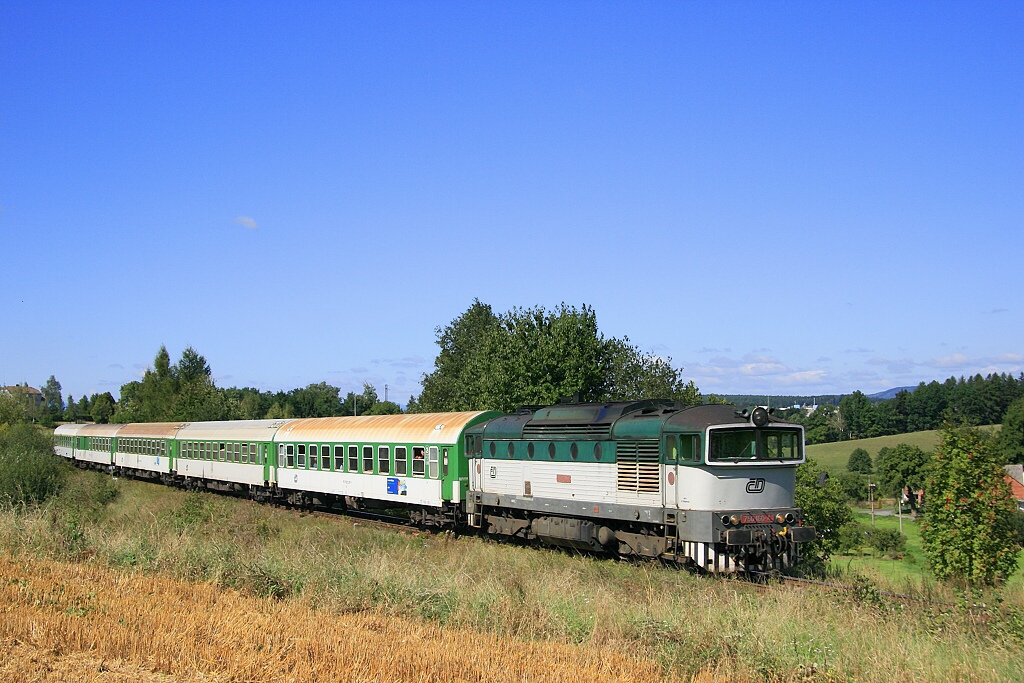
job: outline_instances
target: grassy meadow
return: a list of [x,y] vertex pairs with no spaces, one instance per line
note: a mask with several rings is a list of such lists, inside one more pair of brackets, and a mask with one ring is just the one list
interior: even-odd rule
[[632,563],[499,543],[475,537],[405,533],[344,517],[311,516],[216,495],[193,493],[76,470],[62,495],[43,506],[0,511],[0,641],[3,651],[0,680],[91,678],[68,673],[79,665],[130,677],[141,671],[153,680],[474,680],[885,681],[1013,681],[1024,679],[1024,589],[1015,585],[985,597],[987,607],[970,610],[945,586],[927,585],[929,594],[952,605],[891,600],[877,591],[903,588],[900,578],[877,572],[873,579],[839,575],[844,582],[858,582],[859,591],[771,585],[701,576],[655,563]]
[[[857,448],[864,448],[874,460],[883,446],[891,448],[901,443],[919,447],[926,452],[934,451],[940,440],[940,433],[937,429],[903,434],[812,445],[806,447],[807,458],[812,458],[833,477],[845,471],[850,454]],[[983,432],[993,433],[999,429],[998,425],[981,426]]]

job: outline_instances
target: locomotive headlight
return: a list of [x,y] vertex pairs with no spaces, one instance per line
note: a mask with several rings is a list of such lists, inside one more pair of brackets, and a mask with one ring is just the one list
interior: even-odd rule
[[730,517],[727,515],[723,515],[721,519],[723,525],[729,526],[730,522]]
[[740,520],[737,515],[733,515],[730,519],[731,524],[736,525],[740,524]]
[[775,522],[778,524],[783,524],[785,520],[785,516],[780,513],[775,516]]
[[786,516],[786,521],[789,525],[794,523],[796,519],[794,514],[792,513],[787,513]]
[[769,422],[769,414],[767,410],[759,406],[752,411],[750,418],[752,423],[757,427],[762,427]]

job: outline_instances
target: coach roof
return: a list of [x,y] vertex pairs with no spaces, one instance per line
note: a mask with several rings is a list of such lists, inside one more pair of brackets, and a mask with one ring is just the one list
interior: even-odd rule
[[280,442],[296,442],[303,441],[337,443],[378,443],[455,445],[466,426],[500,414],[495,412],[479,411],[452,413],[434,413],[316,418],[298,419],[287,424],[278,431],[274,440]]
[[291,421],[286,419],[265,419],[261,420],[241,420],[210,422],[194,422],[183,425],[176,436],[180,440],[205,440],[209,441],[218,440],[267,442],[272,441],[275,433],[283,426]]

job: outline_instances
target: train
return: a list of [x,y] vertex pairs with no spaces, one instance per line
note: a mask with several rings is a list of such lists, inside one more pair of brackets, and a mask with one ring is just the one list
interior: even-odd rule
[[713,574],[787,572],[799,563],[802,547],[817,536],[794,503],[796,468],[805,459],[803,426],[778,419],[765,407],[742,408],[726,405],[685,405],[665,399],[527,406],[509,414],[491,411],[179,423],[65,424],[54,429],[54,452],[80,466],[97,468],[119,476],[157,480],[169,485],[243,495],[264,503],[337,510],[400,509],[411,524],[483,534],[591,552],[671,561]]

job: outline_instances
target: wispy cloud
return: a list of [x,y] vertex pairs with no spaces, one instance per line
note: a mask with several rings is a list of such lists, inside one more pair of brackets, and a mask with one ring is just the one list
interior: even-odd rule
[[256,230],[258,226],[257,222],[253,218],[246,216],[237,216],[233,222],[246,228],[252,230]]

